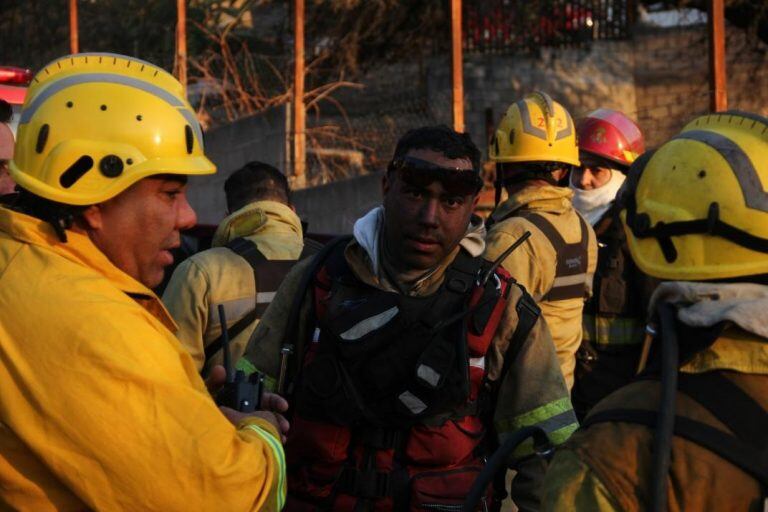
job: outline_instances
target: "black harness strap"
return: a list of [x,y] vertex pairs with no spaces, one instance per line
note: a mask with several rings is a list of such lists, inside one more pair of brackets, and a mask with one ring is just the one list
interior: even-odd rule
[[[752,476],[764,487],[768,486],[768,457],[764,451],[760,452],[753,446],[729,434],[708,425],[680,416],[675,416],[674,433],[678,436],[684,438],[705,448],[738,467]],[[590,415],[582,424],[582,429],[598,423],[609,422],[618,422],[638,424],[654,429],[657,423],[657,413],[653,411],[630,409],[612,409]]]
[[[678,379],[679,390],[689,396],[711,413],[734,434],[728,433],[706,424],[680,416],[675,416],[674,433],[707,449],[740,468],[757,479],[764,488],[768,487],[768,412],[738,386],[719,372],[708,372],[701,374],[679,374]],[[653,429],[657,426],[657,413],[653,411],[626,409],[613,409],[589,415],[583,424],[582,429],[600,422],[617,422],[638,423]]]
[[[245,260],[251,266],[254,277],[254,285],[257,292],[254,298],[255,304],[253,309],[228,328],[229,339],[233,339],[241,333],[256,320],[261,317],[271,302],[274,295],[285,277],[298,260],[268,260],[253,241],[242,237],[238,237],[230,241],[226,247]],[[219,336],[205,348],[205,363],[207,366],[209,359],[223,347],[223,336]],[[314,246],[305,244],[304,249],[300,255],[299,260],[312,253]]]
[[768,454],[768,413],[751,397],[732,381],[719,372],[708,372],[700,374],[680,374],[678,378],[678,389],[693,399],[704,407],[731,430],[735,436],[744,442]]
[[526,219],[536,226],[546,237],[556,252],[557,258],[555,278],[552,288],[540,299],[546,301],[557,301],[584,297],[586,289],[586,275],[588,267],[588,250],[589,238],[587,225],[581,216],[577,215],[580,223],[581,237],[579,242],[568,244],[551,222],[542,215],[531,211],[519,211],[512,216],[519,216]]

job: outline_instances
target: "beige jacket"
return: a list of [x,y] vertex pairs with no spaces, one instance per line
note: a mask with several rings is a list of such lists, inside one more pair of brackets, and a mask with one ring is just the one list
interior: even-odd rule
[[[509,215],[525,211],[532,211],[542,215],[554,226],[567,243],[576,243],[582,238],[578,212],[572,207],[571,200],[573,193],[569,188],[550,186],[525,188],[513,195],[498,207],[491,217],[495,222],[490,229],[487,239],[486,259],[494,260],[527,231],[531,231],[531,237],[504,260],[503,267],[538,301],[551,332],[561,369],[569,389],[573,386],[575,362],[575,354],[582,340],[582,315],[585,297],[555,301],[540,301],[541,297],[547,294],[553,286],[556,275],[557,255],[552,245],[542,231],[527,219],[515,216],[502,220]],[[592,280],[597,264],[597,241],[593,229],[586,223],[589,240],[588,244],[586,285],[587,294],[591,296]]]
[[[217,310],[219,303],[224,305],[228,327],[232,326],[240,319],[254,309],[257,291],[252,268],[248,262],[225,246],[233,238],[244,237],[253,241],[264,256],[271,260],[298,260],[303,248],[302,231],[300,220],[293,210],[284,204],[273,201],[259,201],[248,205],[230,215],[220,224],[214,236],[212,248],[194,255],[180,264],[174,272],[163,296],[163,301],[179,327],[177,337],[190,352],[199,370],[203,369],[205,347],[220,336],[222,331]],[[258,320],[230,341],[232,360],[237,361],[241,356]],[[209,364],[219,363],[222,359],[221,353],[216,353]]]
[[[578,431],[555,456],[545,480],[545,495],[542,510],[555,511],[639,512],[647,509],[650,495],[649,476],[654,459],[652,454],[653,430],[639,424],[604,422]],[[759,285],[667,282],[662,284],[654,295],[654,300],[679,304],[678,321],[692,327],[707,327],[726,321],[732,323],[712,345],[700,351],[680,368],[685,373],[720,372],[768,411],[768,326],[764,319],[768,304],[768,287]],[[669,511],[762,510],[762,495],[757,481],[738,467],[691,441],[675,436],[673,440],[669,481]],[[639,380],[617,391],[599,403],[590,414],[611,409],[639,409],[657,411],[661,386],[657,381]],[[698,421],[727,432],[727,428],[703,406],[679,391],[676,400],[676,414]],[[692,343],[697,340],[681,338],[679,344]]]

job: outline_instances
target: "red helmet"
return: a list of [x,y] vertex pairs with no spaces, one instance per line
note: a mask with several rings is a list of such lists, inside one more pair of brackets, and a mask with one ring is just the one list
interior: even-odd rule
[[629,167],[634,160],[645,151],[644,138],[637,124],[621,112],[609,109],[599,109],[590,113],[578,122],[577,131],[579,150],[598,157],[603,158],[625,167]]

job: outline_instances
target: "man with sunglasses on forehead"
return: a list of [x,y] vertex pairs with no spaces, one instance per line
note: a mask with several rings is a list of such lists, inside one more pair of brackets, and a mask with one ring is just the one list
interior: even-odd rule
[[[531,297],[505,273],[480,257],[485,249],[485,227],[473,213],[483,183],[479,174],[480,153],[467,134],[458,133],[443,125],[412,130],[401,137],[383,180],[384,202],[354,223],[354,236],[331,243],[311,261],[300,262],[288,275],[254,333],[240,368],[258,368],[275,377],[291,405],[291,428],[287,445],[289,497],[285,510],[400,511],[460,507],[485,462],[497,445],[521,427],[540,426],[556,441],[564,441],[577,426],[548,329]],[[536,510],[544,465],[534,456],[532,444],[522,444],[509,462],[520,472],[510,492],[521,510]],[[489,490],[483,501],[489,507],[500,502],[499,494]]]
[[[580,166],[579,155],[573,120],[565,108],[544,92],[535,92],[511,105],[498,127],[489,149],[490,158],[496,163],[497,207],[491,216],[486,258],[493,260],[526,231],[532,232],[530,238],[516,251],[504,260],[503,267],[537,299],[551,332],[563,374],[570,390],[574,384],[575,355],[582,340],[582,316],[585,300],[591,293],[592,281],[597,263],[597,247],[596,236],[592,228],[572,205],[573,190],[561,185],[571,168]],[[498,206],[502,187],[508,194],[508,199]]]

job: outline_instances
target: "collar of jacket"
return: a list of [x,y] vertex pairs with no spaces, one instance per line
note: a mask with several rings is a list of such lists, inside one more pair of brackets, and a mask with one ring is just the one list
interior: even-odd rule
[[66,243],[60,242],[53,229],[48,223],[38,219],[0,206],[0,231],[21,242],[44,248],[62,257],[95,271],[133,299],[159,320],[172,332],[177,331],[177,326],[159,299],[154,292],[115,266],[92,242],[89,237],[83,234],[68,230]]
[[547,184],[548,185],[530,185],[523,188],[512,195],[505,201],[498,206],[491,216],[494,221],[499,221],[519,210],[523,209],[535,211],[541,211],[554,214],[561,214],[573,209],[572,202],[573,192],[570,188],[564,187],[559,187]]
[[768,326],[763,319],[768,307],[768,286],[748,283],[663,282],[655,291],[650,303],[652,309],[661,301],[673,303],[678,306],[678,320],[693,327],[710,327],[724,321],[732,324],[710,347],[696,354],[692,360],[682,367],[683,371],[697,373],[714,370],[731,370],[756,374],[768,374]]
[[[398,286],[407,288],[407,294],[411,296],[426,296],[435,292],[442,282],[445,271],[455,258],[462,246],[471,256],[480,256],[485,248],[485,227],[482,220],[473,216],[464,237],[456,248],[441,262],[434,268],[423,273],[412,282],[399,282]],[[355,238],[346,246],[345,257],[353,272],[363,283],[388,291],[400,292],[394,284],[389,282],[383,269],[374,269],[370,253],[381,241],[383,229],[378,231],[378,238],[374,241],[369,241],[374,247],[365,247]],[[383,216],[375,210],[368,215],[376,212],[377,222],[371,222],[367,229],[374,229],[377,223],[383,222]],[[383,259],[384,255],[379,255],[379,260]],[[402,276],[394,276],[395,280]],[[383,263],[379,261],[379,267]],[[381,253],[386,252],[380,249]]]
[[302,237],[301,221],[294,211],[288,206],[280,202],[265,200],[251,203],[229,215],[219,225],[214,235],[212,242],[213,247],[223,246],[233,239],[240,237],[249,237],[255,235],[283,233],[294,234],[298,237]]

